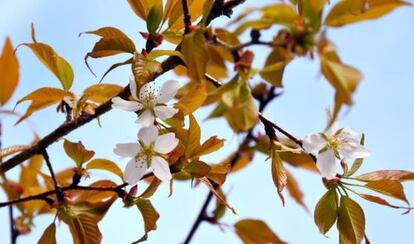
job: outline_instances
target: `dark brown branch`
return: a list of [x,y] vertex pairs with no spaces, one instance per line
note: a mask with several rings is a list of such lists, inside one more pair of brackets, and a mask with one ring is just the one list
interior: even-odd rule
[[230,18],[233,13],[233,9],[239,5],[245,2],[247,0],[227,0],[229,1],[221,0],[216,0],[213,5],[211,10],[205,22],[205,25],[208,26],[211,22],[214,19],[224,15]]
[[58,184],[53,168],[48,154],[45,148],[41,153],[46,162],[46,164],[50,173],[51,177],[53,181],[55,193],[57,198],[58,202],[63,202],[64,200],[64,196],[62,191]]
[[185,34],[187,34],[191,32],[191,24],[192,26],[190,11],[189,12],[188,0],[181,0],[183,13],[184,17],[183,19],[184,19]]
[[[6,161],[0,165],[0,173],[4,173],[25,161],[26,160],[37,154],[41,154],[42,151],[62,137],[102,115],[111,110],[111,100],[109,100],[99,106],[95,110],[95,114],[91,115],[82,116],[76,119],[69,122],[63,124],[28,149],[23,151],[11,158]],[[162,72],[153,78],[154,79],[166,72],[174,68],[178,65],[182,63],[181,59],[175,56],[171,56],[165,60],[162,64]],[[130,95],[129,84],[116,95],[126,100]]]
[[272,127],[284,135],[288,138],[295,142],[296,144],[302,147],[303,146],[303,142],[299,139],[294,136],[279,126],[273,122],[269,120],[260,113],[259,114],[259,118],[261,121],[265,126],[268,125]]

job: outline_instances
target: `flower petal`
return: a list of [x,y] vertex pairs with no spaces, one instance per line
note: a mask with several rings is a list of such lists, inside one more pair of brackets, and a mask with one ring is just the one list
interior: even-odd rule
[[162,181],[167,181],[171,180],[172,176],[170,171],[168,162],[164,159],[163,158],[158,156],[153,156],[152,159],[151,167],[155,176]]
[[168,133],[157,137],[156,142],[155,140],[154,150],[159,153],[164,154],[171,152],[178,144],[179,140],[176,138],[174,133]]
[[359,144],[362,136],[362,133],[354,129],[348,128],[344,128],[338,136],[338,138],[341,142],[348,143],[350,142]]
[[175,97],[176,94],[180,86],[179,82],[174,80],[169,80],[163,84],[160,90],[159,94],[157,98],[157,103],[165,104],[166,103]]
[[139,96],[139,100],[147,101],[150,97],[150,95],[152,92],[151,84],[149,83],[147,83],[143,85],[140,89]]
[[140,145],[137,143],[119,143],[121,144],[116,144],[116,146],[114,150],[114,153],[122,157],[134,157],[138,154],[141,149]]
[[329,180],[333,179],[335,178],[337,173],[336,168],[336,159],[333,150],[328,149],[317,156],[317,160],[316,165],[322,176]]
[[149,126],[147,127],[143,127],[139,130],[138,135],[138,139],[142,141],[146,146],[149,146],[150,144],[155,142],[158,136],[158,131],[157,127],[153,126]]
[[167,106],[161,105],[160,106],[156,106],[154,109],[156,116],[162,120],[164,120],[173,117],[178,111],[178,109]]
[[338,149],[339,152],[341,157],[346,158],[364,158],[370,156],[370,153],[368,149],[361,145],[356,143],[349,143],[345,144]]
[[130,91],[133,98],[137,100],[138,100],[137,93],[137,88],[134,76],[132,74],[129,78]]
[[125,100],[119,97],[115,97],[111,99],[112,103],[112,108],[120,109],[131,112],[134,112],[139,110],[142,109],[142,105],[139,103],[138,102]]
[[147,169],[147,163],[144,157],[141,157],[136,160],[134,158],[129,161],[125,169],[124,174],[124,181],[129,184],[132,185],[136,184],[143,176],[145,173]]
[[155,118],[151,110],[146,109],[148,110],[143,110],[145,111],[141,114],[140,114],[138,118],[135,122],[142,125],[143,126],[152,126],[154,122]]
[[319,134],[313,134],[304,138],[303,143],[303,147],[308,153],[317,154],[321,148],[322,149],[327,143],[326,141],[322,136],[322,135],[318,133]]

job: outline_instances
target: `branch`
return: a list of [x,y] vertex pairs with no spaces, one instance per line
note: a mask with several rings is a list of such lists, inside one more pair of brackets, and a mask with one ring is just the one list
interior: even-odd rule
[[241,4],[245,2],[247,0],[229,0],[227,1],[223,0],[216,0],[207,18],[205,23],[207,27],[211,22],[211,21],[223,15],[224,15],[230,18],[233,13],[233,8],[234,8]]
[[[111,110],[112,103],[110,98],[109,100],[99,106],[95,110],[95,114],[91,115],[82,116],[76,119],[69,122],[63,124],[32,146],[9,159],[0,165],[0,174],[4,173],[25,161],[26,160],[37,154],[41,154],[46,148],[64,136]],[[162,62],[162,72],[156,75],[153,80],[168,71],[174,68],[178,65],[182,63],[181,59],[175,56],[171,56]],[[124,99],[128,99],[130,95],[129,84],[116,95]],[[151,82],[152,80],[147,81]]]
[[181,0],[183,13],[184,17],[183,19],[184,19],[185,32],[183,33],[187,34],[191,32],[191,30],[190,28],[192,24],[191,20],[191,16],[189,11],[188,0]]
[[46,162],[46,164],[50,173],[52,179],[54,184],[54,188],[57,200],[59,201],[57,202],[62,202],[64,201],[64,197],[63,193],[58,185],[58,183],[52,166],[50,160],[49,156],[45,148],[41,153]]

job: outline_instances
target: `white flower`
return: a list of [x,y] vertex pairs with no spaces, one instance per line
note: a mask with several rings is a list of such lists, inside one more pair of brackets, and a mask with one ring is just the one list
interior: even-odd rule
[[122,157],[132,157],[132,158],[127,165],[124,172],[124,179],[128,184],[133,185],[139,181],[145,173],[148,168],[151,168],[155,176],[162,181],[169,181],[172,177],[168,162],[164,159],[165,155],[173,150],[177,146],[179,142],[174,133],[169,133],[158,135],[158,130],[156,126],[142,127],[138,133],[138,143],[127,143],[117,144],[114,153]]
[[138,95],[136,84],[132,75],[129,80],[130,85],[130,89],[133,101],[125,100],[119,97],[114,97],[112,100],[112,108],[122,109],[127,111],[134,112],[140,111],[139,116],[136,122],[144,126],[148,126],[153,125],[154,121],[157,117],[163,120],[170,118],[175,115],[179,110],[170,106],[166,105],[167,102],[174,98],[179,88],[179,82],[172,80],[168,81],[163,84],[159,92],[154,91],[151,87],[149,83],[142,86]]
[[353,129],[347,128],[338,129],[336,122],[332,126],[323,133],[314,134],[306,137],[303,141],[303,148],[309,153],[316,155],[317,160],[316,165],[322,176],[330,180],[335,178],[337,173],[336,168],[336,159],[353,158],[364,158],[370,155],[370,153],[364,146],[360,145],[361,133]]

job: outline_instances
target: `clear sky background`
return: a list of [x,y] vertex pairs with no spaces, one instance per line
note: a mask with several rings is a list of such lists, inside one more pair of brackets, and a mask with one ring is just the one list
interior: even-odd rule
[[[328,35],[336,44],[343,62],[359,68],[364,73],[364,79],[355,95],[356,105],[341,118],[341,125],[358,129],[366,134],[366,145],[372,152],[372,156],[366,159],[360,172],[367,172],[379,169],[404,169],[414,171],[412,139],[414,135],[414,103],[413,99],[414,81],[414,43],[414,7],[400,8],[382,19],[329,30]],[[0,45],[8,34],[14,43],[30,42],[30,24],[34,21],[37,32],[37,40],[52,45],[59,54],[67,59],[75,71],[74,91],[79,93],[85,88],[97,82],[84,65],[83,59],[98,38],[91,36],[77,37],[80,32],[97,29],[104,26],[118,27],[135,40],[138,49],[145,45],[137,32],[145,30],[145,24],[130,10],[126,1],[113,0],[65,1],[41,0],[0,0]],[[286,207],[282,207],[271,178],[270,166],[263,155],[257,155],[253,163],[243,170],[229,177],[224,188],[230,204],[236,208],[238,215],[226,214],[222,221],[230,225],[241,219],[252,218],[264,220],[282,239],[291,243],[337,243],[337,234],[335,226],[326,237],[321,235],[313,222],[313,208],[325,190],[318,175],[301,170],[288,168],[299,181],[312,214],[308,214],[286,194]],[[320,74],[318,61],[300,57],[287,67],[284,77],[284,95],[273,102],[263,113],[300,138],[322,130],[325,125],[325,108],[332,104],[334,90]],[[148,243],[179,243],[183,241],[196,217],[207,193],[203,187],[192,189],[189,182],[181,183],[176,182],[173,196],[168,199],[168,186],[164,184],[151,200],[161,216],[157,224],[159,230],[150,233]],[[133,141],[136,137],[137,128],[133,114],[120,111],[112,111],[102,117],[102,129],[94,121],[66,137],[73,141],[81,140],[86,147],[95,151],[97,156],[113,159],[123,169],[127,162],[115,156],[112,151],[116,143]],[[413,238],[414,214],[401,216],[400,211],[375,205],[355,197],[365,210],[368,236],[373,243],[409,243]],[[99,225],[103,234],[103,243],[129,243],[139,238],[143,233],[143,223],[136,208],[123,209],[121,201],[117,201]],[[21,68],[20,84],[8,107],[12,108],[17,100],[35,89],[46,86],[59,87],[59,82],[36,58],[29,49],[22,47],[17,52]],[[14,127],[15,118],[2,120],[4,124],[3,145],[7,146],[29,142],[32,138],[32,127],[43,137],[62,122],[64,116],[55,114],[52,108],[32,115],[29,123],[24,123]],[[205,160],[209,162],[218,162],[235,148],[242,138],[229,131],[225,120],[214,120],[203,123],[203,139],[215,135],[227,139],[225,148]],[[203,223],[193,239],[194,243],[239,243],[237,236],[228,227],[224,233],[216,226]],[[18,237],[19,243],[35,243],[47,225],[51,223],[53,216],[42,216],[35,221],[35,227],[30,235]],[[52,162],[58,170],[71,166],[70,159],[63,153],[62,142],[52,144],[49,150]],[[114,62],[124,60],[125,56],[89,61],[97,74],[101,74]],[[129,68],[121,68],[107,76],[105,81],[122,85],[126,84],[130,72]],[[0,243],[7,243],[9,239],[7,209],[3,207],[0,211]],[[72,243],[68,228],[61,223],[57,232],[59,243]],[[406,192],[409,199],[414,200],[414,183],[406,183]],[[273,1],[248,1],[245,7],[268,3]],[[261,49],[254,49],[258,59],[265,57]],[[205,117],[206,111],[197,113],[200,122]],[[18,112],[23,113],[27,104],[17,107]],[[174,77],[167,75],[160,78],[161,82]],[[16,169],[8,177],[17,177]],[[97,172],[94,177],[106,177],[101,173]],[[0,192],[1,202],[6,198]],[[225,21],[223,17],[218,23]]]

